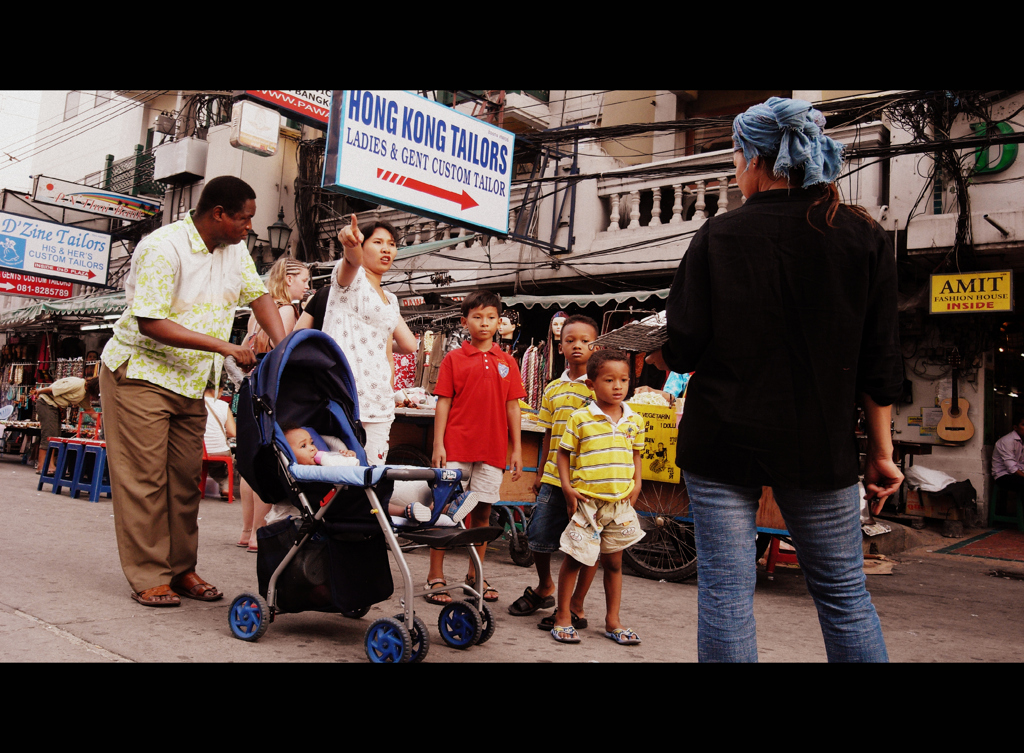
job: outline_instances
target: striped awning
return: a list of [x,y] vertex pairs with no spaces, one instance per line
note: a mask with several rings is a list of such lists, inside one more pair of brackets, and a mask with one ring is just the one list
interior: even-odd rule
[[0,313],[0,328],[6,328],[33,323],[40,320],[54,316],[81,316],[119,314],[124,311],[126,303],[124,290],[101,296],[80,296],[67,299],[36,302],[28,306]]
[[612,301],[619,303],[628,300],[644,301],[652,297],[664,299],[668,297],[670,288],[665,288],[656,290],[636,291],[627,291],[601,294],[583,295],[571,292],[563,294],[543,296],[531,296],[525,295],[502,297],[502,303],[506,306],[524,305],[527,309],[538,305],[543,308],[562,307],[572,304],[582,307],[594,303],[602,306]]

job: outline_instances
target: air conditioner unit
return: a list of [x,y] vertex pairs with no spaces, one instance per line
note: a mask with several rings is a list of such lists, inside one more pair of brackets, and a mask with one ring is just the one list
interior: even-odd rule
[[155,158],[153,180],[176,186],[194,183],[205,177],[208,150],[210,145],[207,141],[195,138],[187,138],[158,146],[155,151]]

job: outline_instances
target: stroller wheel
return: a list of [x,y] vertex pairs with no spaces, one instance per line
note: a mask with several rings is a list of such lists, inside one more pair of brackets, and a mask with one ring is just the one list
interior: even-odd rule
[[479,610],[481,619],[481,632],[480,636],[476,642],[477,645],[483,644],[493,636],[496,626],[491,611],[486,604]]
[[479,611],[469,603],[457,599],[443,607],[439,616],[438,626],[441,637],[448,646],[458,649],[465,649],[477,643],[482,632],[482,623]]
[[[418,616],[414,616],[413,621],[413,627],[409,630],[412,641],[412,652],[408,663],[418,663],[423,661],[427,654],[429,649],[429,638],[425,624]],[[404,613],[400,613],[394,617],[404,624]]]
[[366,615],[369,611],[371,607],[367,606],[356,609],[344,611],[340,612],[344,617],[352,619],[359,619]]
[[409,631],[402,622],[393,618],[379,618],[373,622],[367,630],[364,639],[366,653],[371,663],[408,663],[412,653],[412,639]]
[[229,610],[229,624],[233,635],[237,638],[251,642],[258,640],[268,629],[270,621],[269,607],[264,599],[260,595],[249,593],[244,593],[234,599]]

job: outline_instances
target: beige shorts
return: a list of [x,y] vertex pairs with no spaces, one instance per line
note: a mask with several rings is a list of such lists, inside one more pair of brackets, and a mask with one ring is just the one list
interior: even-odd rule
[[446,467],[450,469],[458,469],[462,471],[462,477],[461,481],[464,491],[472,491],[478,493],[480,504],[496,504],[500,499],[500,485],[505,471],[483,462],[468,463],[455,461],[447,461]]
[[597,563],[600,555],[613,553],[626,549],[644,537],[637,514],[627,499],[611,502],[584,497],[560,539],[560,550],[586,566],[591,566]]

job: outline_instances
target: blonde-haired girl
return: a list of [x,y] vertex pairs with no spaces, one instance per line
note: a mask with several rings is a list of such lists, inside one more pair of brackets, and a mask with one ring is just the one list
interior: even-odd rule
[[[300,311],[296,302],[301,300],[309,287],[310,272],[307,265],[289,256],[283,256],[274,263],[269,272],[267,282],[268,291],[277,304],[285,332],[290,333],[296,324]],[[242,502],[243,528],[237,546],[246,547],[249,552],[258,552],[256,530],[265,525],[266,517],[272,506],[263,502],[243,478],[240,483],[240,497]],[[258,325],[254,316],[250,316],[247,336],[243,342],[253,348],[256,353],[268,352],[271,348],[267,335]]]

